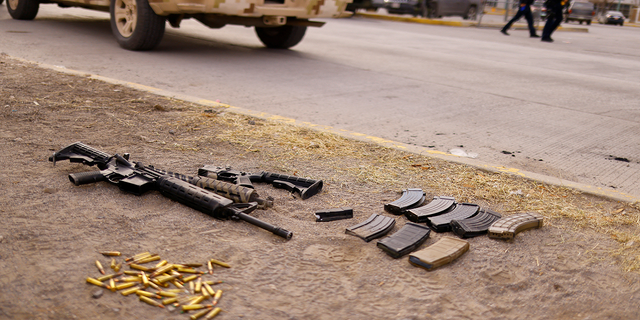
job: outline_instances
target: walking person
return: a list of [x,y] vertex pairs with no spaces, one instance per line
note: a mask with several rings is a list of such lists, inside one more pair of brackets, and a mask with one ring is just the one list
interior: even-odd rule
[[547,20],[543,29],[541,41],[546,42],[553,42],[553,40],[550,35],[555,31],[562,21],[563,17],[564,0],[546,0],[544,4],[545,8],[547,8]]
[[533,18],[531,10],[531,5],[534,0],[519,0],[519,7],[518,11],[514,17],[501,29],[501,33],[508,36],[508,30],[514,22],[518,21],[523,15],[527,21],[528,26],[530,33],[530,38],[539,38],[540,36],[536,34],[536,30],[534,26]]

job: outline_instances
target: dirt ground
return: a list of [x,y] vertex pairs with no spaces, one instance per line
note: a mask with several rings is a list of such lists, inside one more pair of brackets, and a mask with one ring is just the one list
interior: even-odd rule
[[[99,260],[107,268],[111,260],[97,252],[117,249],[125,256],[150,251],[173,263],[204,262],[212,258],[230,263],[232,268],[217,268],[203,279],[225,281],[214,288],[223,290],[221,319],[640,319],[640,277],[634,264],[637,259],[638,207],[521,180],[510,176],[484,172],[310,131],[226,113],[223,108],[210,109],[82,77],[56,73],[0,55],[0,221],[0,319],[188,319],[190,315],[141,303],[135,296],[125,296],[85,283],[86,277],[100,277],[94,261]],[[254,211],[251,215],[295,233],[288,241],[246,223],[218,220],[163,197],[156,190],[137,197],[105,182],[75,187],[66,177],[71,173],[95,169],[63,161],[54,166],[47,159],[55,151],[77,140],[111,154],[129,152],[132,160],[192,176],[204,164],[229,165],[238,170],[253,172],[264,170],[324,180],[323,192],[305,201],[267,185],[256,185],[259,195],[276,199],[273,208]],[[520,233],[513,241],[499,241],[484,236],[470,239],[470,250],[455,262],[431,272],[409,265],[407,256],[395,260],[376,247],[376,240],[367,243],[344,230],[376,213],[396,218],[395,233],[408,221],[384,212],[383,205],[398,199],[403,188],[422,188],[428,196],[453,195],[458,201],[477,203],[508,215],[524,210],[540,212],[545,218],[545,227]],[[330,222],[315,222],[314,211],[347,206],[354,208],[354,218]],[[451,234],[433,233],[420,250]]]

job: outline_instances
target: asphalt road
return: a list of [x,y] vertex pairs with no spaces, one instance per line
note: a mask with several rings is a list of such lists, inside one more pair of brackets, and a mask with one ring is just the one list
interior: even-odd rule
[[640,195],[640,60],[640,28],[591,25],[588,32],[555,32],[553,44],[528,38],[527,30],[513,30],[508,38],[492,28],[461,28],[356,18],[331,20],[322,28],[309,29],[302,43],[288,52],[264,49],[251,28],[230,26],[217,30],[209,29],[194,21],[185,21],[180,29],[169,29],[158,49],[151,52],[129,52],[118,47],[110,32],[107,14],[80,9],[63,9],[53,5],[43,5],[35,22],[10,20],[4,4],[0,8],[0,50],[12,56],[137,83],[175,92],[223,102],[231,105],[380,137],[441,151],[460,149],[484,162],[512,167],[591,185],[610,188],[633,195]]

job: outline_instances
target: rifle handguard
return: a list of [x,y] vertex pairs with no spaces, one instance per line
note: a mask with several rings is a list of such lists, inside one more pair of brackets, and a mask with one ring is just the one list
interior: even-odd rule
[[86,184],[95,183],[101,181],[105,181],[106,179],[104,175],[99,171],[92,171],[88,172],[84,172],[76,173],[69,174],[69,179],[74,185],[78,186]]
[[185,181],[169,176],[165,176],[158,178],[156,186],[163,195],[190,207],[219,219],[224,219],[223,208],[229,206],[234,202],[232,200],[228,199],[209,191],[195,186]]

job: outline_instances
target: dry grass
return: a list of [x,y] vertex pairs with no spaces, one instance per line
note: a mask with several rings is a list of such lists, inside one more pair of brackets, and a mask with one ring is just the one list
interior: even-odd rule
[[[182,150],[206,151],[207,141],[223,141],[242,148],[248,154],[258,154],[273,163],[276,168],[284,172],[291,169],[291,162],[303,162],[331,170],[334,176],[322,177],[325,181],[339,185],[348,176],[360,183],[372,184],[383,190],[393,190],[399,193],[405,188],[422,188],[428,196],[449,195],[461,202],[470,202],[493,208],[507,215],[518,212],[535,211],[544,215],[546,225],[553,226],[558,219],[570,219],[577,228],[588,228],[607,235],[620,243],[619,249],[610,253],[621,258],[625,271],[640,271],[640,238],[637,233],[640,226],[640,205],[623,203],[586,195],[572,189],[547,185],[502,173],[487,172],[471,167],[344,138],[335,135],[273,121],[252,118],[218,110],[214,112],[187,111],[183,119],[170,125],[178,129],[199,131],[197,136],[172,147]],[[203,108],[194,105],[195,110]]]

